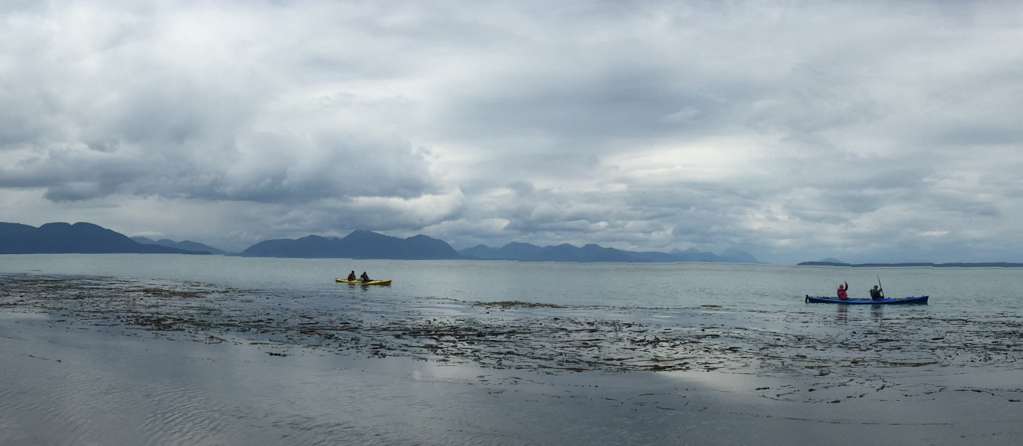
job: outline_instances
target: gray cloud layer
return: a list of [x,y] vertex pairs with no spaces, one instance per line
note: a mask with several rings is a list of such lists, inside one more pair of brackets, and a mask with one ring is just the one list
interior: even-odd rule
[[181,240],[191,238],[237,250],[264,238],[343,234],[362,227],[404,236],[422,232],[464,246],[522,241],[540,244],[593,242],[624,249],[651,250],[740,248],[768,261],[793,262],[830,256],[849,261],[1023,261],[1019,231],[1023,129],[1018,117],[1023,115],[1023,7],[1013,2],[560,2],[398,2],[272,1],[152,2],[91,0],[51,2],[3,2],[0,12],[0,220],[39,224],[51,221],[90,221],[131,234],[151,233]]

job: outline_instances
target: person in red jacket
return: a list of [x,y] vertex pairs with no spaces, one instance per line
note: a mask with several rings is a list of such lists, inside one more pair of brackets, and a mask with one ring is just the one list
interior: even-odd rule
[[349,281],[353,281],[357,280],[357,276],[355,274],[353,269],[349,275],[347,279]]
[[848,287],[848,283],[846,281],[843,286],[843,284],[839,285],[837,290],[838,298],[842,300],[847,300],[848,298],[847,291]]

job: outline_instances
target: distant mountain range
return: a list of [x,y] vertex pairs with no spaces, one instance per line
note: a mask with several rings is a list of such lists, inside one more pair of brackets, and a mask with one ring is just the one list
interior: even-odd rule
[[[259,242],[236,255],[251,257],[387,259],[414,260],[443,260],[466,259],[569,262],[726,262],[759,263],[754,257],[742,251],[729,250],[720,255],[691,249],[685,251],[659,252],[632,252],[590,244],[581,248],[566,244],[542,247],[524,243],[510,243],[500,248],[493,248],[482,245],[456,252],[447,242],[422,235],[402,239],[364,230],[357,230],[343,238],[329,238],[313,235],[295,239],[278,239]],[[49,223],[38,228],[14,223],[0,223],[0,254],[49,253],[158,253],[225,254],[223,250],[193,241],[176,242],[168,239],[154,240],[144,237],[132,238],[90,223]]]
[[551,261],[558,262],[578,262],[582,263],[597,262],[731,262],[744,263],[759,263],[752,255],[741,251],[729,250],[722,255],[699,251],[691,248],[685,251],[674,250],[668,253],[658,252],[636,252],[602,247],[591,243],[580,248],[567,244],[542,247],[530,244],[512,242],[499,249],[481,245],[459,251],[463,257],[472,259],[485,260]]
[[219,255],[225,254],[225,251],[200,243],[187,240],[180,242],[173,241],[168,239],[153,240],[145,237],[138,236],[136,237],[131,237],[132,240],[144,245],[157,245],[185,250],[189,251],[202,252]]
[[298,239],[283,239],[260,242],[245,250],[239,255],[255,257],[335,258],[420,260],[431,259],[460,259],[577,262],[675,262],[692,261],[757,263],[756,259],[747,253],[739,251],[729,251],[723,256],[698,251],[693,249],[669,253],[649,252],[631,252],[590,244],[580,248],[567,244],[542,247],[524,243],[510,243],[499,249],[480,245],[457,252],[445,242],[427,236],[419,235],[405,239],[387,236],[360,229],[343,238],[328,238],[312,235]]
[[[665,252],[634,252],[588,244],[580,248],[569,244],[542,247],[525,243],[509,243],[498,249],[482,245],[457,251],[446,242],[423,235],[403,239],[358,229],[344,238],[329,238],[313,235],[297,239],[268,240],[255,244],[237,255],[251,257],[384,259],[415,260],[443,260],[464,259],[567,262],[589,263],[594,262],[714,262],[759,263],[751,254],[737,250],[727,250],[720,255],[693,249]],[[37,227],[21,224],[0,222],[0,254],[43,254],[80,253],[84,254],[129,253],[227,254],[222,250],[194,241],[153,240],[143,237],[132,238],[91,223],[50,223]],[[831,257],[819,261],[798,263],[803,266],[885,267],[986,267],[1023,268],[1023,263],[994,262],[978,263],[875,263],[850,264]]]
[[70,253],[95,254],[108,253],[161,253],[202,254],[194,251],[165,246],[141,244],[120,233],[89,223],[48,223],[37,228],[27,225],[12,223],[0,223],[0,254],[27,254],[42,253],[47,254]]
[[365,230],[357,230],[343,238],[328,238],[312,235],[298,239],[279,239],[260,242],[244,250],[240,255],[250,257],[320,258],[385,259],[414,260],[442,260],[463,258],[449,245],[443,241],[422,235],[418,235],[404,239],[388,236]]

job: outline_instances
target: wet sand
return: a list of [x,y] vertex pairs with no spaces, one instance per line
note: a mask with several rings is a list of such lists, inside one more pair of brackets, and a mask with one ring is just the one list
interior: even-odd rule
[[1023,440],[1023,388],[1019,315],[996,315],[983,320],[937,320],[922,314],[842,326],[841,313],[826,318],[814,313],[726,313],[710,307],[671,309],[567,308],[506,302],[469,304],[440,300],[387,302],[364,299],[321,300],[315,296],[285,296],[192,283],[141,282],[110,278],[0,275],[0,444],[704,444],[788,444],[801,441],[834,444],[1012,444]]

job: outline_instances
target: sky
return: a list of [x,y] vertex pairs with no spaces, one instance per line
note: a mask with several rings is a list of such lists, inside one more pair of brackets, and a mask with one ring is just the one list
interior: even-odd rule
[[1011,1],[513,1],[65,0],[2,0],[0,4],[0,220],[37,226],[50,222],[91,222],[131,236],[192,240],[235,252],[266,239],[345,235],[360,228],[400,237],[425,234],[462,249],[480,244],[497,247],[513,241],[543,245],[591,243],[633,251],[742,249],[764,262],[786,264],[830,258],[851,262],[950,262],[1023,261],[1023,3]]

